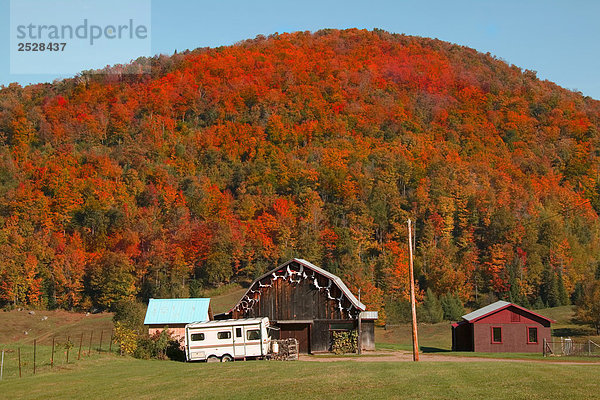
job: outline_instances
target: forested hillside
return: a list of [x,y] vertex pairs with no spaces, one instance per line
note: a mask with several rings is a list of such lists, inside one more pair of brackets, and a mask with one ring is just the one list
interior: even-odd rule
[[[407,218],[416,222],[416,272],[421,293],[430,288],[437,295],[456,292],[464,302],[494,297],[530,304],[560,305],[578,297],[588,281],[593,280],[599,254],[600,103],[546,81],[494,57],[442,41],[392,34],[382,31],[330,30],[259,37],[232,46],[161,56],[107,69],[108,75],[86,72],[73,79],[24,87],[13,85],[0,89],[0,302],[68,308],[108,308],[122,297],[180,297],[199,294],[205,288],[236,280],[251,279],[291,257],[303,258],[341,276],[373,310],[405,298],[407,287]],[[152,74],[132,74],[145,62],[152,63]]]

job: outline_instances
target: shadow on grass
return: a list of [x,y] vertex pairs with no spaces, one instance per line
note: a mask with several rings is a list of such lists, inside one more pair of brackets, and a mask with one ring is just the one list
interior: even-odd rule
[[420,349],[422,353],[447,353],[452,351],[448,349],[446,349],[434,347],[420,346]]
[[593,330],[587,327],[567,327],[565,328],[558,328],[552,329],[552,336],[557,337],[571,337],[584,336],[588,336],[593,334]]

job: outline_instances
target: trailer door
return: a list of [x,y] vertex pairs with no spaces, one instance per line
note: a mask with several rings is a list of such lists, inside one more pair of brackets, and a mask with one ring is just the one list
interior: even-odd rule
[[246,355],[246,347],[243,332],[243,326],[234,326],[234,358],[244,358]]

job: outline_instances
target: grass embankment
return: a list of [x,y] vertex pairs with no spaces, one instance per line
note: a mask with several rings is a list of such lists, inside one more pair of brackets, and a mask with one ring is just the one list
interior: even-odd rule
[[394,363],[376,362],[368,363],[340,362],[332,363],[253,361],[223,364],[185,363],[137,360],[128,358],[103,357],[77,364],[60,373],[45,373],[20,379],[8,380],[0,384],[0,392],[7,398],[31,399],[46,398],[60,399],[83,398],[189,399],[200,398],[240,398],[249,399],[278,398],[407,398],[429,399],[464,398],[595,399],[600,390],[597,377],[600,372],[600,366],[588,366],[505,363]]
[[229,311],[241,298],[245,293],[247,289],[236,283],[232,283],[218,288],[204,291],[203,296],[211,299],[211,308],[214,314],[217,314]]
[[32,344],[35,338],[38,344],[45,345],[51,344],[53,337],[64,339],[68,336],[72,338],[79,337],[81,333],[88,334],[92,331],[99,335],[102,330],[109,335],[113,328],[112,313],[87,314],[70,312],[62,310],[44,311],[37,310],[31,315],[28,310],[14,310],[10,311],[0,311],[0,343],[5,344],[13,343]]
[[[9,379],[19,376],[19,348],[21,361],[21,373],[23,377],[33,375],[34,359],[34,340],[36,345],[35,364],[37,374],[52,370],[56,372],[66,368],[70,368],[84,360],[94,359],[104,356],[109,348],[111,336],[113,330],[112,313],[89,314],[69,312],[62,310],[37,310],[17,309],[10,311],[0,311],[0,351],[5,350],[3,377]],[[227,311],[236,303],[246,290],[237,284],[230,284],[204,293],[211,299],[214,314]],[[54,358],[52,364],[52,346],[53,338],[55,345]],[[71,343],[67,361],[67,342]],[[103,355],[99,354],[99,349],[103,349]],[[116,345],[111,350],[116,351]]]
[[[3,377],[7,379],[19,376],[19,348],[21,361],[21,375],[25,377],[33,374],[34,358],[34,340],[35,342],[35,360],[36,372],[40,373],[51,369],[52,355],[52,343],[54,338],[55,346],[53,368],[56,371],[80,362],[79,350],[81,345],[81,359],[97,358],[101,344],[104,351],[108,350],[113,326],[111,313],[90,314],[69,312],[61,310],[47,311],[12,310],[0,312],[0,351],[5,350]],[[67,365],[67,340],[70,340],[69,361]]]

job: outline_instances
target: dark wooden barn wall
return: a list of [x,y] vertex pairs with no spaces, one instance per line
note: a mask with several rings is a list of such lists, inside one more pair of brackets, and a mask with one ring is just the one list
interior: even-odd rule
[[312,345],[311,352],[325,352],[330,350],[330,337],[329,326],[331,321],[327,320],[316,320],[313,324],[313,328],[311,337],[312,341]]
[[287,324],[279,324],[280,331],[279,332],[279,338],[295,338],[298,340],[299,350],[302,353],[309,353],[311,350],[311,338],[312,324],[308,323],[293,323]]
[[[256,317],[267,317],[271,320],[277,321],[302,320],[349,320],[347,311],[341,312],[337,307],[337,301],[329,299],[325,290],[318,290],[312,283],[312,279],[305,279],[298,283],[291,283],[287,280],[279,279],[271,281],[272,287],[262,288],[259,301],[247,312],[233,310],[233,318]],[[340,297],[342,291],[333,284],[329,294],[336,298]],[[317,275],[319,286],[326,286],[328,279]],[[350,305],[349,301],[344,297],[342,305],[345,309]],[[269,283],[269,277],[263,279],[264,283]]]
[[[271,276],[267,276],[250,288],[247,296],[253,297],[257,300],[251,308],[244,310],[243,306],[232,311],[231,318],[268,317],[273,324],[281,329],[277,336],[281,338],[294,337],[298,339],[303,352],[326,352],[331,350],[331,327],[339,328],[341,323],[351,329],[357,329],[357,309],[352,307],[350,317],[347,310],[351,303],[332,280],[328,295],[335,299],[329,299],[325,289],[318,289],[314,286],[312,277],[304,279],[297,283],[282,279],[271,280]],[[363,349],[374,350],[374,321],[363,321],[362,335]],[[315,273],[318,285],[322,287],[327,287],[330,279]],[[293,262],[289,267],[294,271],[300,271],[300,266]],[[342,298],[343,312],[338,307],[338,298]],[[282,277],[287,269],[284,268],[275,274]],[[307,274],[312,275],[312,271],[304,270]],[[297,275],[293,278],[298,279]]]

